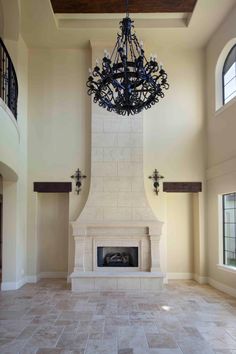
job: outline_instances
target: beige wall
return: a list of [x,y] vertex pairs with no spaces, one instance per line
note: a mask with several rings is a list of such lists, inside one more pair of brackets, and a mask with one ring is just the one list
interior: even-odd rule
[[1,11],[0,15],[3,25],[1,29],[1,34],[12,60],[16,71],[19,86],[18,105],[18,112],[17,123],[1,101],[0,111],[0,172],[3,176],[3,266],[2,289],[13,289],[22,285],[25,281],[26,267],[27,201],[27,123],[28,89],[28,50],[22,38],[19,33],[19,12],[18,1],[10,1],[3,0],[0,5]]
[[17,279],[20,279],[27,275],[26,262],[27,219],[27,193],[28,175],[27,170],[28,166],[27,155],[28,149],[27,143],[28,127],[28,50],[21,36],[20,35],[17,43],[18,55],[17,71],[19,87],[20,87],[18,101],[18,122],[20,133],[19,160],[19,170],[18,191],[17,196],[18,206],[17,229],[18,229],[17,246]]
[[68,265],[68,242],[69,220],[69,197],[68,193],[39,193],[38,198],[38,217],[37,230],[39,273],[48,273],[52,272],[56,274],[59,272],[59,277],[61,272],[67,275]]
[[228,288],[236,290],[236,272],[233,273],[217,268],[217,265],[220,261],[222,250],[220,245],[222,240],[222,223],[217,221],[221,218],[221,210],[218,204],[220,194],[236,191],[236,146],[235,142],[236,120],[236,100],[232,101],[215,113],[216,99],[217,101],[215,86],[220,78],[215,75],[219,57],[223,63],[222,57],[220,57],[223,50],[223,55],[227,55],[226,49],[230,40],[232,45],[236,38],[236,29],[235,25],[236,19],[236,6],[231,12],[211,39],[208,44],[206,50],[207,78],[207,121],[208,127],[207,131],[208,143],[208,166],[207,175],[208,179],[207,183],[208,191],[208,254],[207,254],[210,282],[214,285],[219,287],[223,290]]
[[[1,153],[0,161],[8,166],[15,171],[18,171],[19,159],[18,161],[19,153],[18,155],[19,143],[19,131],[18,126],[15,121],[15,119],[11,112],[6,108],[6,106],[0,98],[0,155]],[[11,144],[8,143],[11,142]]]
[[0,33],[2,37],[2,38],[11,40],[16,41],[18,40],[20,29],[20,5],[19,0],[1,0],[0,3],[0,19],[1,19],[0,23],[0,28],[1,32]]
[[[220,84],[215,82],[216,72],[220,67],[219,56],[226,51],[231,44],[236,43],[236,8],[234,8],[209,41],[206,48],[180,47],[174,38],[165,45],[155,48],[169,75],[170,89],[166,94],[166,98],[162,100],[150,110],[144,112],[144,177],[146,193],[151,206],[157,217],[165,223],[161,242],[163,270],[170,273],[185,274],[192,273],[203,278],[208,275],[211,283],[223,289],[236,289],[236,274],[218,268],[221,251],[221,224],[217,221],[220,217],[218,201],[221,194],[236,191],[236,146],[235,142],[236,120],[236,99],[216,113],[214,108],[219,105],[215,87],[219,90]],[[58,268],[58,264],[47,264],[52,254],[47,255],[42,263],[47,265],[45,269],[41,267],[39,254],[46,254],[45,242],[39,242],[39,235],[43,235],[46,217],[45,211],[53,205],[63,205],[61,212],[66,214],[66,204],[69,203],[69,220],[75,220],[81,211],[87,198],[89,187],[89,177],[84,183],[81,194],[70,193],[69,199],[61,204],[50,196],[41,196],[33,192],[33,181],[70,181],[71,175],[78,167],[90,177],[90,99],[86,93],[87,70],[91,65],[91,54],[89,48],[71,49],[27,48],[20,34],[20,12],[18,0],[0,0],[0,33],[12,58],[17,74],[19,85],[18,117],[17,124],[9,118],[8,114],[0,106],[0,172],[3,176],[3,246],[4,250],[3,263],[3,280],[6,288],[18,287],[26,280],[34,280],[39,273],[53,269],[63,271],[67,269],[63,255],[63,268]],[[153,193],[152,182],[147,178],[153,171],[156,167],[165,177],[165,181],[203,181],[203,193],[196,195],[159,193],[158,197]],[[68,256],[68,271],[72,272],[74,256],[74,241],[69,227]],[[204,120],[205,108],[207,115],[207,147],[205,143],[206,124]],[[153,52],[153,47],[145,46],[146,54]],[[50,233],[54,237],[58,231],[56,225]],[[205,218],[207,214],[207,238],[205,232]],[[61,235],[65,243],[66,228]],[[205,172],[207,166],[207,183],[205,186]]]
[[21,249],[18,255],[17,248],[17,238],[20,237],[17,228],[17,214],[19,209],[17,207],[17,183],[10,181],[3,181],[3,225],[2,234],[3,238],[2,249],[2,282],[1,287],[3,290],[7,290],[6,282],[9,286],[9,283],[16,284],[19,280],[17,272],[17,268],[22,266],[22,262],[18,262],[18,257],[22,255]]
[[[179,208],[187,211],[189,206],[192,211],[192,203],[190,207],[188,196],[173,194],[170,203],[168,194],[160,192],[158,198],[153,191],[151,181],[147,178],[156,167],[164,177],[164,181],[202,181],[204,187],[205,171],[205,127],[203,87],[204,83],[204,50],[197,49],[178,48],[174,47],[157,49],[158,56],[164,64],[169,77],[170,88],[166,93],[166,97],[151,109],[144,112],[144,176],[146,191],[150,204],[158,218],[165,222],[161,241],[163,253],[161,257],[165,258],[166,252],[166,271],[181,273],[198,273],[190,263],[183,261],[181,267],[176,258],[171,256],[175,251],[176,243],[182,244],[188,249],[189,242],[193,242],[194,236],[206,239],[204,226],[200,228],[200,237],[198,233],[190,231],[190,224],[194,227],[194,219],[189,214],[187,218],[171,218],[170,214],[174,215],[174,210],[179,213]],[[203,205],[201,203],[201,216],[199,222],[204,223],[202,209]],[[204,266],[201,275],[205,276],[206,270]],[[183,258],[190,256],[183,253]],[[201,197],[204,198],[205,187]],[[179,230],[173,234],[171,230]],[[147,47],[147,52],[151,51]],[[188,82],[186,85],[186,77]]]
[[[41,271],[38,262],[39,245],[37,241],[38,209],[40,205],[39,197],[33,190],[33,181],[70,181],[70,176],[78,167],[89,176],[90,171],[90,99],[86,93],[86,82],[91,59],[90,49],[59,49],[35,48],[27,49],[21,37],[16,41],[15,31],[19,24],[16,10],[16,26],[8,21],[6,44],[13,59],[19,78],[20,93],[19,102],[19,117],[20,143],[13,141],[16,145],[13,165],[19,177],[18,188],[16,189],[18,206],[15,243],[20,250],[17,254],[17,279],[21,279],[26,271],[25,261],[27,264],[27,276],[32,280]],[[165,181],[204,181],[205,172],[204,109],[204,49],[179,47],[173,39],[172,45],[156,47],[158,57],[162,61],[169,75],[170,89],[166,94],[166,98],[150,110],[144,112],[144,177],[147,196],[151,206],[157,217],[165,223],[162,239],[162,256],[164,260],[164,270],[168,272],[187,273],[198,272],[193,265],[192,255],[196,253],[192,245],[198,244],[194,238],[201,239],[201,247],[196,246],[198,259],[204,248],[204,231],[203,202],[200,206],[200,228],[193,222],[191,197],[187,195],[167,195],[161,191],[158,197],[154,194],[151,182],[147,177],[157,168],[165,177]],[[69,217],[71,221],[76,219],[84,205],[88,194],[89,178],[84,183],[81,194],[70,193],[69,202]],[[74,241],[69,230],[68,270],[72,272],[74,256]],[[181,244],[188,252],[179,263],[182,249],[178,248],[178,257],[172,257],[176,250],[176,246]],[[153,48],[145,47],[147,53],[153,52]],[[27,249],[25,246],[26,226],[27,224]],[[201,271],[205,276],[205,267]],[[8,153],[4,147],[3,154]],[[28,201],[28,207],[26,216],[26,205]],[[5,159],[10,162],[10,157]],[[4,20],[8,19],[7,14]]]
[[[22,105],[18,109],[20,118],[23,112],[21,114],[21,108],[23,104],[27,107],[27,101],[21,99],[24,93],[28,94],[27,89],[27,73],[25,76],[25,68],[27,68],[27,57],[25,44],[21,37],[19,39],[19,9],[17,0],[8,1],[6,0],[0,0],[0,35],[7,49],[12,61],[17,74],[19,87],[23,82],[23,86],[19,93],[19,105]],[[14,117],[8,108],[0,98],[0,162],[4,163],[18,173],[20,163],[20,158],[19,147],[25,145],[20,143],[21,134],[23,139],[26,132],[24,124],[24,118],[19,120],[17,125]],[[24,65],[20,65],[22,60],[24,61]]]
[[[158,198],[153,192],[152,185],[148,177],[156,167],[165,177],[165,181],[202,181],[204,177],[204,142],[203,81],[203,51],[199,49],[180,49],[175,47],[171,49],[157,48],[158,53],[169,75],[171,87],[166,96],[160,103],[144,113],[144,173],[145,187],[150,204],[158,218],[166,223],[162,240],[163,256],[166,251],[164,270],[170,272],[193,273],[192,246],[194,234],[192,230],[192,206],[189,197],[173,195],[170,203],[168,195],[160,191]],[[29,60],[29,188],[29,216],[28,253],[32,253],[28,265],[29,272],[33,275],[37,274],[35,258],[37,253],[35,234],[37,199],[32,190],[32,181],[70,181],[70,176],[78,166],[89,176],[90,174],[90,100],[86,93],[86,83],[90,61],[90,49],[41,49],[30,49]],[[70,194],[70,221],[75,220],[82,209],[87,197],[89,182],[89,177],[84,183],[83,191],[80,195]],[[190,254],[185,255],[180,263],[176,257],[172,257],[178,243],[184,245],[184,250],[190,250]],[[69,273],[72,269],[74,257],[73,251],[74,241],[70,233],[69,258]],[[184,218],[170,218],[175,212],[179,213],[179,203],[181,203]],[[183,75],[183,71],[188,79],[188,86]]]
[[[26,261],[27,207],[27,109],[28,87],[28,75],[27,68],[28,52],[24,42],[20,36],[17,42],[5,40],[6,46],[16,49],[13,51],[18,55],[12,57],[15,67],[17,75],[19,87],[20,87],[18,99],[18,112],[17,123],[12,121],[11,117],[1,110],[0,120],[6,129],[3,130],[5,138],[1,140],[0,158],[0,162],[6,165],[6,170],[12,171],[6,176],[3,170],[3,267],[3,283],[6,283],[6,287],[14,287],[14,284],[21,284],[26,274]],[[17,249],[17,253],[11,251]]]
[[167,199],[167,266],[168,272],[173,273],[194,273],[194,265],[193,242],[194,238],[193,221],[193,204],[192,195],[187,193],[186,194],[182,193],[177,194],[169,193]]
[[[29,178],[28,189],[29,193],[28,208],[28,242],[27,247],[29,256],[28,261],[28,274],[35,276],[39,271],[36,260],[37,254],[36,230],[37,198],[32,187],[34,181],[73,181],[70,177],[79,167],[86,175],[90,176],[90,107],[85,85],[90,61],[89,50],[80,50],[73,49],[69,50],[31,49],[29,55],[29,126],[28,144]],[[69,210],[70,220],[75,220],[82,209],[87,197],[89,186],[89,177],[84,183],[80,195],[75,194],[73,184],[73,191],[70,195]],[[69,247],[69,272],[73,270],[74,250],[74,243],[70,228]]]
[[4,23],[3,8],[2,1],[0,1],[0,36],[3,37],[4,31]]

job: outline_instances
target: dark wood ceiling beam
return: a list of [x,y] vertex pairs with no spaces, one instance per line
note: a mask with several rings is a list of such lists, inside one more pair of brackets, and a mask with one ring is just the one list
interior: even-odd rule
[[[125,13],[125,0],[65,0],[51,0],[52,6],[55,13]],[[193,12],[197,0],[129,0],[129,13],[157,13],[186,12]]]

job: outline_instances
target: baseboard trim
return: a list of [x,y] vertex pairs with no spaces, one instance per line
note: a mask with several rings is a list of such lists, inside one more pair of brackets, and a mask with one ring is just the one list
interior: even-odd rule
[[27,283],[25,276],[24,278],[23,278],[17,282],[17,283],[16,285],[18,290],[20,288]]
[[67,277],[68,273],[66,272],[42,272],[38,275],[38,279],[52,278],[57,279],[61,278],[66,279],[67,279]]
[[213,287],[225,293],[234,297],[236,297],[236,289],[228,286],[215,280],[211,278],[208,278],[208,284],[209,284]]
[[191,273],[167,273],[167,279],[170,280],[189,280],[193,279],[193,274]]
[[16,290],[20,288],[27,283],[37,283],[40,279],[51,278],[58,279],[60,278],[67,279],[68,273],[66,272],[43,272],[38,275],[34,275],[26,276],[18,281],[16,282],[2,282],[1,285],[1,291],[5,291]]
[[27,283],[38,283],[36,282],[40,279],[39,278],[36,274],[36,276],[34,275],[30,275],[32,276],[26,276],[25,278]]
[[68,279],[68,277],[69,277],[67,272],[42,272],[37,275],[26,276],[25,278],[27,283],[37,283],[40,279],[51,278],[57,279],[59,278]]
[[2,282],[1,285],[1,291],[16,290],[17,288],[17,283],[15,282]]
[[191,279],[196,281],[200,284],[207,284],[208,282],[208,277],[204,276],[199,276],[198,274],[190,273],[167,273],[167,282],[168,284],[168,280],[191,280]]
[[[234,297],[236,297],[236,289],[228,286],[215,280],[211,278],[190,273],[167,273],[166,279],[165,277],[164,282],[166,285],[169,280],[188,280],[192,279],[196,280],[199,284],[208,284],[217,289],[221,291]],[[1,282],[1,291],[5,291],[16,290],[20,288],[27,283],[37,283],[38,279],[52,278],[56,279],[61,278],[67,279],[67,282],[70,282],[70,277],[67,272],[43,272],[36,276],[27,276],[23,278],[16,282]]]
[[193,279],[199,283],[200,284],[208,284],[208,277],[204,276],[201,276],[197,274],[193,274]]
[[5,291],[16,290],[20,288],[27,283],[26,278],[23,278],[18,281],[16,282],[2,282],[1,285],[1,291]]

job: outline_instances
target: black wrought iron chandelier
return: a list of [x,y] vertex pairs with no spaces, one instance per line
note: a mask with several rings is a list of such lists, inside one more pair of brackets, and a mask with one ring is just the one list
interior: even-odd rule
[[90,75],[87,82],[88,92],[89,95],[94,95],[93,101],[109,111],[113,111],[120,115],[133,115],[138,113],[145,109],[150,108],[165,96],[163,90],[169,88],[167,81],[167,75],[161,64],[158,64],[156,55],[151,55],[149,62],[145,55],[142,41],[139,42],[133,29],[133,22],[129,16],[128,11],[128,0],[126,0],[126,16],[120,23],[121,33],[117,33],[117,40],[111,55],[106,49],[103,56],[101,67],[97,58],[94,70],[90,69]]

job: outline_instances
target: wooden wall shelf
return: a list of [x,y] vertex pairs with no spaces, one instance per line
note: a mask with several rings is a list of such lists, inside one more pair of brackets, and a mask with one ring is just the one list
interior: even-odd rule
[[179,193],[197,193],[202,191],[202,183],[200,182],[164,182],[163,185],[163,190],[164,192]]
[[70,182],[34,182],[33,187],[34,192],[43,193],[67,193],[72,191],[72,183]]

